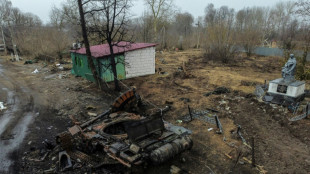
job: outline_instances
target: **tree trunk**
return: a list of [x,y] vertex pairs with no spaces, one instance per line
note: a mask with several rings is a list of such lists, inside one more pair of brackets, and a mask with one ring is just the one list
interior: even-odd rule
[[4,34],[3,27],[2,23],[1,25],[2,39],[3,40],[4,48],[5,55],[7,55],[7,51],[5,39]]
[[154,25],[153,23],[154,27],[153,25],[154,29],[153,27],[154,33],[154,42],[157,43],[157,19],[154,19]]
[[80,15],[80,19],[82,31],[84,43],[85,44],[86,52],[88,63],[92,73],[95,80],[95,82],[101,89],[100,77],[99,79],[98,74],[95,67],[91,54],[90,47],[87,35],[86,26],[85,22],[84,13],[81,0],[78,0],[79,11]]
[[111,63],[113,75],[114,77],[115,91],[120,91],[121,89],[118,82],[117,73],[115,58],[114,52],[113,49],[112,43],[109,43],[111,58]]

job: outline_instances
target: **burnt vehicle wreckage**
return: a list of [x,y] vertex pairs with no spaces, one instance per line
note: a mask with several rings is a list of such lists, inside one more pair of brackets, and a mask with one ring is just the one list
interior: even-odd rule
[[110,163],[119,163],[129,168],[140,166],[147,164],[158,164],[162,163],[186,150],[192,149],[193,143],[190,137],[191,131],[184,128],[170,124],[162,119],[162,113],[169,109],[167,108],[157,111],[147,116],[143,116],[138,113],[146,113],[141,109],[144,105],[140,97],[136,93],[133,88],[123,94],[115,100],[110,109],[88,121],[81,124],[77,123],[66,131],[61,133],[56,136],[56,141],[59,151],[59,171],[63,171],[68,170],[73,167],[71,160],[92,168],[98,168]]

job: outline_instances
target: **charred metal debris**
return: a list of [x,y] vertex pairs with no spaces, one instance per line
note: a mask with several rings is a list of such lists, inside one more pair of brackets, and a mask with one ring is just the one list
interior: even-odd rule
[[190,149],[194,145],[189,135],[191,131],[183,127],[173,125],[167,122],[162,119],[162,113],[165,109],[148,116],[143,116],[136,112],[128,112],[134,110],[139,112],[139,107],[143,105],[141,99],[134,89],[126,92],[116,99],[110,108],[103,113],[92,119],[80,124],[77,124],[67,130],[57,135],[56,140],[60,150],[59,157],[59,171],[64,171],[73,168],[72,160],[77,164],[93,168],[97,168],[106,165],[118,163],[129,168],[136,166],[147,164],[159,164],[164,162],[178,154]]

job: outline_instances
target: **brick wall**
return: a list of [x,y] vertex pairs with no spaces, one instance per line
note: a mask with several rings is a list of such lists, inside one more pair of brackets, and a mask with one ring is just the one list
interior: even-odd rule
[[132,51],[126,52],[125,55],[125,64],[126,78],[128,78],[146,75],[153,74],[155,74],[155,47],[150,47],[148,48],[140,49]]

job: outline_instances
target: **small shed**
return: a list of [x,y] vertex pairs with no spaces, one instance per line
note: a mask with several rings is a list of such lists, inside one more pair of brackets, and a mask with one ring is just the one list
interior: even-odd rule
[[[117,72],[117,78],[118,80],[141,76],[153,74],[155,73],[155,48],[156,44],[148,43],[137,43],[121,42],[112,48],[114,52]],[[90,48],[92,56],[95,66],[100,78],[107,82],[113,81],[114,78],[111,65],[110,56],[110,49],[108,44],[104,44],[100,45],[91,46]],[[81,48],[77,50],[71,50],[71,56],[73,67],[71,72],[75,75],[84,77],[89,80],[95,82],[90,68],[88,64],[86,52],[86,48]]]

